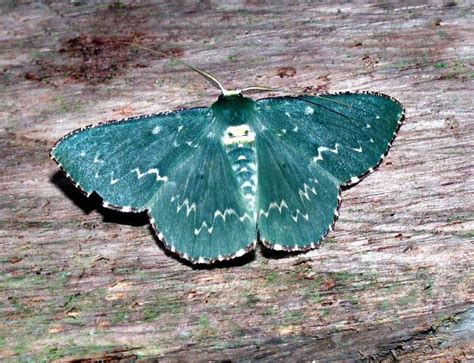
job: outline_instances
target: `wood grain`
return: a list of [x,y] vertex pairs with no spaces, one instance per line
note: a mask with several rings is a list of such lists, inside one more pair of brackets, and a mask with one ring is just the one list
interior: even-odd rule
[[[166,361],[223,359],[310,360],[474,360],[473,288],[474,192],[473,164],[474,140],[473,86],[474,24],[470,2],[391,2],[386,5],[286,3],[271,4],[255,1],[102,2],[53,0],[40,2],[3,2],[0,6],[0,140],[0,359],[9,361],[94,359],[131,361],[157,357]],[[68,131],[96,122],[188,106],[209,105],[216,97],[216,91],[181,65],[123,43],[131,41],[165,51],[216,75],[226,86],[239,88],[256,84],[307,92],[357,90],[371,90],[391,94],[404,104],[408,114],[391,151],[378,170],[356,186],[343,192],[343,203],[335,229],[317,250],[301,255],[272,254],[267,250],[215,268],[194,268],[166,253],[153,236],[145,216],[125,214],[102,209],[97,198],[85,198],[67,181],[47,155],[53,143]],[[296,70],[285,74],[279,72],[284,66]]]

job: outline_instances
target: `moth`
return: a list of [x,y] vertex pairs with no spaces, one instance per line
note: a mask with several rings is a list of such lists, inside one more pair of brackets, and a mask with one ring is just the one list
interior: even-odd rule
[[348,92],[329,94],[285,96],[255,99],[244,96],[247,92],[265,90],[262,86],[228,91],[212,75],[190,66],[221,90],[221,94],[212,106],[185,109],[101,123],[76,130],[61,138],[53,147],[50,154],[71,181],[88,196],[95,191],[102,199],[104,207],[127,212],[147,212],[152,226],[158,238],[170,251],[191,262],[206,264],[242,256],[255,248],[258,241],[268,248],[279,251],[306,251],[315,248],[334,226],[341,201],[341,187],[354,185],[379,165],[386,155],[404,118],[404,107],[392,97],[374,92]]

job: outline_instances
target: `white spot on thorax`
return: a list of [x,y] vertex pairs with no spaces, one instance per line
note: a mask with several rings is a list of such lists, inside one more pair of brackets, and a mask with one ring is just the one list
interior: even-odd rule
[[224,145],[229,145],[238,144],[251,143],[255,141],[255,134],[246,123],[238,126],[230,126],[225,130],[224,135],[222,139]]

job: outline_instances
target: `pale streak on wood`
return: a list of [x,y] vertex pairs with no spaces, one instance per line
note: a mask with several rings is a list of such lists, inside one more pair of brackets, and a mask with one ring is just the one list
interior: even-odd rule
[[[14,360],[20,356],[35,360],[114,357],[130,359],[137,355],[171,360],[256,359],[416,359],[469,359],[473,355],[465,339],[450,339],[451,334],[435,335],[440,324],[457,325],[446,319],[472,306],[474,190],[472,164],[473,115],[467,58],[472,55],[472,33],[468,5],[422,5],[410,7],[363,5],[257,5],[253,2],[215,5],[194,5],[182,10],[173,5],[146,6],[137,3],[125,9],[118,3],[110,8],[77,2],[54,2],[3,6],[0,17],[2,58],[0,180],[1,197],[0,278],[0,358]],[[141,53],[143,68],[130,67],[105,84],[92,85],[73,81],[62,73],[40,82],[25,80],[25,73],[42,69],[34,62],[74,61],[59,54],[60,40],[80,35],[79,30],[104,37],[128,34],[132,25],[150,45],[183,47],[185,60],[218,76],[225,86],[240,88],[254,84],[302,90],[306,87],[332,91],[361,89],[385,92],[399,99],[407,107],[407,121],[380,168],[351,190],[344,191],[339,221],[318,250],[277,260],[258,254],[255,260],[226,269],[194,270],[167,255],[157,246],[145,218],[100,210],[67,183],[47,156],[54,140],[77,127],[126,115],[162,111],[184,105],[207,105],[215,99],[215,92],[192,73],[145,52]],[[296,67],[295,78],[279,78],[275,71],[282,66]]]

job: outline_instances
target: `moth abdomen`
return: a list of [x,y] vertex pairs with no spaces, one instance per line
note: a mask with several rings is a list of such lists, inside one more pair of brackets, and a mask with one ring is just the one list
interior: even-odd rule
[[229,126],[225,131],[222,140],[234,173],[249,210],[255,211],[255,195],[257,187],[256,160],[255,138],[255,134],[248,124],[243,124],[238,126]]

